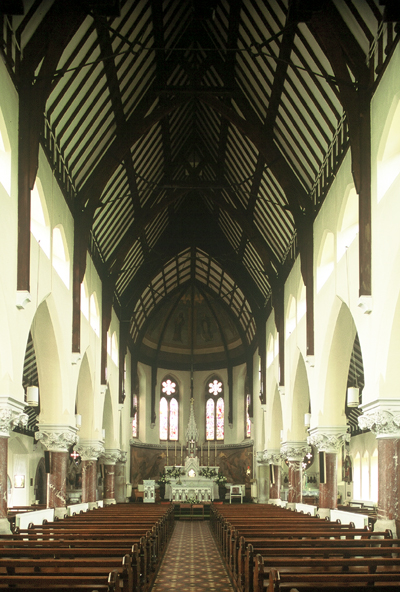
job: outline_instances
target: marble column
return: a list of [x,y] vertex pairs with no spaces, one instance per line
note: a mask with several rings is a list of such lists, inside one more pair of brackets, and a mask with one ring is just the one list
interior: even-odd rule
[[287,507],[290,508],[295,509],[296,503],[302,503],[302,475],[303,471],[302,466],[303,457],[311,450],[306,442],[287,442],[281,445],[281,452],[284,458],[287,458],[289,470],[288,476],[289,482],[288,502]]
[[394,538],[399,535],[396,531],[396,521],[400,516],[398,508],[400,478],[398,457],[400,433],[400,401],[395,399],[381,399],[361,406],[363,413],[358,420],[361,429],[370,429],[377,438],[378,448],[378,497],[377,520],[373,529],[379,531],[388,529],[392,530]]
[[105,505],[116,504],[115,493],[115,466],[120,457],[120,451],[116,449],[107,449],[102,457],[102,461],[104,468],[104,496],[103,500]]
[[310,435],[308,439],[308,443],[316,447],[319,452],[325,452],[325,478],[324,483],[320,481],[319,490],[319,506],[318,513],[322,519],[330,515],[330,510],[337,508],[337,498],[338,494],[337,483],[337,455],[346,441],[349,441],[350,436],[347,432],[347,426],[327,426],[323,427],[316,427],[310,430]]
[[119,459],[116,464],[115,469],[115,498],[117,503],[126,503],[126,470],[127,452],[121,450]]
[[82,470],[82,502],[89,504],[89,508],[97,507],[97,460],[104,452],[104,446],[102,441],[96,440],[88,440],[82,439],[74,448],[81,458]]
[[10,525],[7,516],[7,484],[8,462],[8,439],[13,428],[17,425],[23,427],[27,425],[28,417],[24,412],[24,404],[17,400],[7,396],[0,396],[0,534],[11,534]]
[[66,493],[66,479],[69,457],[69,449],[77,441],[77,428],[68,425],[52,424],[39,424],[39,431],[35,433],[35,438],[42,443],[45,448],[50,452],[50,472],[47,476],[47,507],[55,508],[55,516],[59,517],[63,517],[66,511],[67,498]]

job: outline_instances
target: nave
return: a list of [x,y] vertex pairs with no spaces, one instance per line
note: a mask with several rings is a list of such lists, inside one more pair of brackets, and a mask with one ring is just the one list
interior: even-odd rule
[[201,592],[208,590],[215,592],[231,592],[233,589],[209,527],[209,523],[205,521],[180,521],[176,524],[151,592],[166,592],[170,590],[182,592],[194,590]]

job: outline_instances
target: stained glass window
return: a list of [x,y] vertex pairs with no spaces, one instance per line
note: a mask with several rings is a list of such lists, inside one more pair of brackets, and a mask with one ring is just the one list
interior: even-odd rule
[[214,424],[215,422],[215,404],[213,399],[208,399],[206,405],[206,440],[214,440],[215,436]]
[[217,378],[213,378],[207,383],[206,398],[206,440],[224,440],[224,409],[223,386],[222,382]]
[[162,383],[161,389],[160,410],[159,408],[160,422],[160,440],[167,440],[178,441],[179,437],[178,431],[179,421],[179,409],[177,385],[171,378],[166,378]]
[[137,395],[133,395],[133,408],[136,410],[133,416],[132,421],[132,437],[137,439],[138,435],[138,399]]
[[251,436],[251,422],[249,414],[249,409],[251,398],[250,399],[250,394],[247,394],[246,397],[246,438],[250,438]]

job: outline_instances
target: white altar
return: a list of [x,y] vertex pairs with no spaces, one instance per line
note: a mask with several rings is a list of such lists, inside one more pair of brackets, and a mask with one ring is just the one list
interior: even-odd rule
[[[218,498],[218,486],[213,479],[200,475],[201,470],[208,468],[199,465],[199,459],[196,457],[188,457],[185,461],[185,466],[177,467],[183,470],[184,474],[177,478],[170,478],[170,484],[166,484],[166,495],[169,500],[173,502],[180,502],[184,503],[194,499],[199,503],[206,502],[210,502]],[[214,469],[217,474],[219,467],[207,467],[212,470]],[[165,469],[166,473],[175,467],[167,467]]]

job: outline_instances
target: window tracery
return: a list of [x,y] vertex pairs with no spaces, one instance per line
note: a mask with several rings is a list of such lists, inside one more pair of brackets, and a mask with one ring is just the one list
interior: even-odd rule
[[167,377],[162,381],[161,388],[161,392],[159,409],[160,427],[159,434],[160,440],[167,441],[178,441],[179,437],[178,426],[179,428],[179,395],[177,383],[171,377]]
[[223,383],[216,376],[207,382],[205,413],[206,417],[206,441],[215,440],[224,440],[224,415],[225,411],[224,406]]

